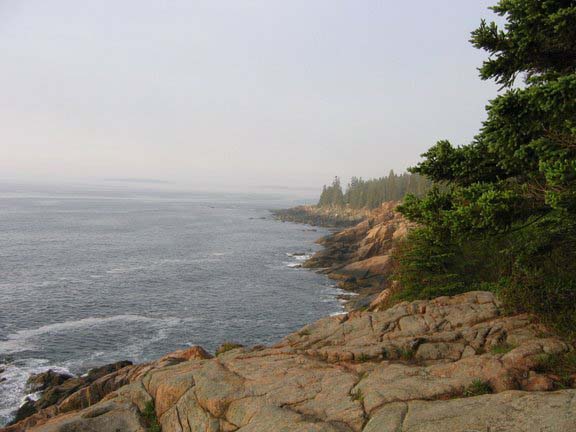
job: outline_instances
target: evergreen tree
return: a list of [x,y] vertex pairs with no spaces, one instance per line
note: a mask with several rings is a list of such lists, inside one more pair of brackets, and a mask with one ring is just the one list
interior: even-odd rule
[[[414,290],[471,289],[470,270],[477,283],[496,281],[516,307],[537,311],[548,316],[572,316],[573,325],[576,299],[576,149],[576,2],[567,0],[502,0],[492,9],[507,20],[504,28],[484,21],[472,34],[471,43],[490,55],[479,70],[482,79],[494,79],[505,91],[490,102],[487,108],[488,116],[480,132],[470,144],[455,148],[447,141],[440,141],[423,155],[424,160],[411,170],[445,186],[444,190],[434,189],[422,198],[408,197],[401,209],[404,214],[424,227],[413,236],[415,248],[405,255],[403,265],[405,281],[413,277],[410,288]],[[463,259],[489,262],[495,272],[475,271],[464,266]],[[522,77],[523,86],[514,85]],[[490,255],[482,256],[489,249]],[[562,314],[568,308],[571,313]]]
[[324,186],[317,206],[324,207],[342,207],[345,205],[345,201],[344,194],[341,187],[340,180],[338,177],[335,177],[331,186]]
[[431,182],[422,176],[415,174],[405,173],[401,175],[396,175],[392,169],[388,176],[376,179],[366,180],[357,177],[353,177],[348,185],[345,193],[342,193],[339,177],[336,177],[331,186],[324,186],[318,205],[321,207],[329,207],[334,206],[338,207],[345,206],[356,209],[365,208],[375,208],[387,201],[396,201],[400,200],[408,193],[420,196],[428,190],[431,186]]
[[324,185],[322,191],[318,204],[318,206],[323,207],[328,206],[329,204],[329,200],[328,191],[326,185]]
[[340,180],[337,176],[335,178],[332,185],[332,201],[333,205],[337,207],[341,207],[345,205],[344,195],[341,186]]

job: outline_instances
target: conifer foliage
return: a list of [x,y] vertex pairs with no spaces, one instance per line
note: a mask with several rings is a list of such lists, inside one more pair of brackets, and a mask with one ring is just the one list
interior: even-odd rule
[[410,294],[419,296],[473,289],[481,284],[493,286],[516,308],[539,313],[567,329],[576,327],[576,0],[502,0],[492,9],[506,21],[503,27],[483,21],[472,34],[471,43],[489,54],[479,70],[483,80],[494,79],[503,90],[487,107],[488,117],[472,143],[457,147],[446,141],[440,141],[423,155],[423,162],[410,170],[444,186],[442,190],[435,188],[423,197],[408,196],[400,209],[408,218],[421,224],[422,228],[412,234],[411,242],[401,255],[399,275]]
[[353,176],[344,193],[341,186],[340,179],[336,177],[331,185],[323,187],[318,206],[323,207],[341,207],[345,206],[356,209],[367,208],[375,208],[387,201],[399,201],[407,194],[412,194],[416,196],[420,196],[430,189],[432,183],[424,177],[417,174],[406,173],[398,175],[391,170],[388,176],[375,179],[365,180]]

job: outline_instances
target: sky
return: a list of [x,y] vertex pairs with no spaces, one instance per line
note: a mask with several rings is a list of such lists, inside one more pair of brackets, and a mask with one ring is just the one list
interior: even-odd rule
[[0,179],[47,181],[106,181],[111,179],[172,184],[190,188],[319,187],[337,174],[345,180],[354,175],[366,178],[384,176],[391,169],[400,172],[419,161],[419,155],[441,138],[464,145],[476,134],[485,116],[485,104],[497,94],[496,85],[479,80],[477,69],[486,55],[469,45],[468,38],[483,17],[494,18],[488,8],[494,1],[439,0],[435,1],[269,0],[0,0]]

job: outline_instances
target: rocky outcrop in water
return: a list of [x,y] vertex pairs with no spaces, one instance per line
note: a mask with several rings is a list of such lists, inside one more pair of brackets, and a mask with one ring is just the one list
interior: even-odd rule
[[71,375],[50,370],[31,376],[27,383],[28,391],[33,392],[42,391],[41,396],[36,400],[27,398],[16,413],[14,422],[18,423],[22,420],[34,418],[38,412],[41,416],[54,414],[54,407],[58,406],[75,408],[87,406],[92,402],[100,400],[108,392],[126,383],[126,381],[119,380],[113,384],[111,377],[115,376],[117,372],[132,364],[128,361],[122,361],[92,369],[85,376],[75,377]]
[[27,400],[16,413],[14,424],[6,428],[5,431],[21,431],[26,430],[36,424],[44,422],[48,419],[69,412],[88,407],[98,402],[110,393],[136,380],[153,368],[164,367],[193,359],[207,359],[213,357],[201,347],[192,347],[170,353],[155,362],[135,365],[128,361],[123,361],[92,369],[85,375],[80,377],[72,377],[58,374],[53,371],[49,371],[30,377],[29,384],[41,386],[36,390],[44,390],[41,396],[37,401]]
[[37,417],[34,423],[15,425],[10,431],[27,429],[34,432],[97,431],[146,431],[153,416],[164,432],[183,431],[239,432],[300,431],[348,432],[429,431],[576,431],[576,390],[561,388],[556,375],[542,372],[541,362],[569,352],[571,347],[537,323],[528,315],[506,316],[491,292],[471,292],[454,297],[398,304],[384,311],[356,311],[347,315],[325,318],[303,328],[272,347],[231,348],[213,359],[198,347],[194,353],[169,355],[154,363],[127,367],[102,378],[126,376],[126,384],[108,393],[98,402],[83,396],[79,398],[91,406],[56,406],[54,416]]
[[28,390],[32,392],[43,391],[51,387],[55,387],[60,385],[74,376],[66,373],[61,373],[50,369],[50,370],[40,373],[31,376],[28,380],[27,384]]

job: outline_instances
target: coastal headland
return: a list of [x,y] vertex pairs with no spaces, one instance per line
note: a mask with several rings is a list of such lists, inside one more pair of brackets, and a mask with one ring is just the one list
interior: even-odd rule
[[394,303],[390,302],[391,294],[398,288],[391,279],[394,246],[413,226],[394,210],[396,203],[385,203],[355,224],[319,240],[324,248],[303,265],[324,273],[350,292],[346,314],[321,319],[291,334],[273,346],[244,347],[227,342],[214,355],[198,346],[168,354],[157,361],[136,365],[121,363],[80,378],[46,375],[35,379],[44,394],[4,432],[162,431],[261,432],[277,431],[376,432],[399,431],[576,431],[576,377],[557,366],[574,353],[572,346],[529,314],[509,314],[492,292],[474,291],[450,297]]

